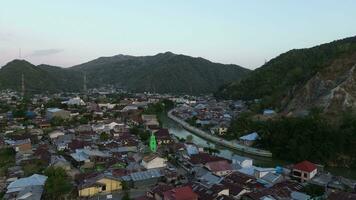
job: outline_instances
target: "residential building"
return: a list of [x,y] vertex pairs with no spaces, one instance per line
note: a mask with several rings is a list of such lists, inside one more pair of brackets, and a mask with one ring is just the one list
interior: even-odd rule
[[142,166],[146,168],[147,169],[162,168],[166,167],[166,159],[162,158],[155,154],[150,154],[152,155],[145,156],[142,160]]
[[175,188],[167,191],[163,193],[164,198],[162,199],[165,200],[196,200],[198,199],[198,195],[194,192],[190,186],[185,186],[183,187]]
[[302,162],[295,164],[292,171],[292,177],[297,180],[301,182],[309,181],[310,180],[317,174],[317,168],[315,164],[308,161],[302,161]]
[[87,197],[95,195],[99,193],[106,192],[111,192],[119,190],[123,189],[122,188],[122,184],[120,179],[108,175],[102,174],[99,175],[85,180],[84,181],[84,182],[78,186],[78,196],[81,197]]

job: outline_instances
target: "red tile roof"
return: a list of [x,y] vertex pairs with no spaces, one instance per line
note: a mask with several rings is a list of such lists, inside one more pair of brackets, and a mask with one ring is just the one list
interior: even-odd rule
[[198,196],[197,194],[193,192],[192,188],[188,186],[183,186],[185,187],[176,188],[169,190],[163,193],[164,197],[165,200],[195,200],[199,197]]
[[315,170],[317,168],[316,165],[308,161],[303,161],[294,165],[294,169],[301,170],[299,171],[311,172]]

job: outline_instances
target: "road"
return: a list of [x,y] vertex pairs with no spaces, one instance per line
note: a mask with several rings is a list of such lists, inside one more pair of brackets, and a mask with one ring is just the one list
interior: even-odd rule
[[228,147],[228,148],[254,155],[265,157],[272,157],[272,153],[268,151],[255,148],[239,144],[239,143],[234,142],[223,139],[212,135],[202,130],[197,128],[190,125],[186,122],[173,115],[172,113],[175,109],[171,109],[167,114],[168,117],[183,126],[184,128],[201,137],[211,141],[222,146]]

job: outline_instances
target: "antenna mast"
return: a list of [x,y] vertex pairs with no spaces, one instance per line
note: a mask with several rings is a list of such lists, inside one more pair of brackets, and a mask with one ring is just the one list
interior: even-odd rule
[[22,97],[26,96],[25,95],[25,84],[24,79],[24,75],[22,72],[22,78],[21,85],[22,93]]
[[86,84],[87,81],[86,72],[84,72],[83,83],[83,89],[86,94],[87,88],[87,82]]

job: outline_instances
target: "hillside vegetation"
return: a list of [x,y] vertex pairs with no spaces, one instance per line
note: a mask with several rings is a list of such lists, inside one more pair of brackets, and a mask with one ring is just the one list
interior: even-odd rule
[[236,65],[226,65],[211,62],[202,58],[195,58],[183,55],[178,55],[168,52],[151,56],[142,56],[140,57],[121,55],[110,57],[102,57],[92,61],[76,66],[68,68],[63,68],[46,65],[42,65],[36,66],[24,60],[15,60],[0,68],[0,89],[8,89],[21,90],[21,77],[24,73],[26,92],[36,93],[47,92],[73,91],[80,92],[83,88],[84,73],[87,77],[87,87],[91,88],[111,85],[134,92],[139,92],[178,93],[203,94],[212,93],[220,86],[229,82],[238,80],[246,76],[251,71]]
[[[340,85],[340,84],[355,75],[348,73],[356,63],[355,55],[356,53],[356,37],[352,37],[321,45],[312,48],[292,50],[282,54],[271,60],[261,67],[250,73],[247,78],[240,81],[236,81],[221,88],[216,92],[216,96],[220,98],[253,100],[251,99],[262,99],[263,107],[273,107],[283,111],[286,109],[287,112],[297,108],[294,106],[288,107],[290,102],[296,97],[301,99],[297,100],[308,107],[316,106],[321,103],[326,103],[321,106],[327,106],[329,101],[333,101],[332,90]],[[315,81],[308,88],[309,93],[299,92],[314,76],[319,76],[320,81]],[[347,93],[353,101],[355,98],[354,94]],[[334,68],[338,68],[337,73],[329,73],[332,71],[336,72]],[[355,106],[352,102],[350,106]],[[355,81],[350,84],[355,84]]]

